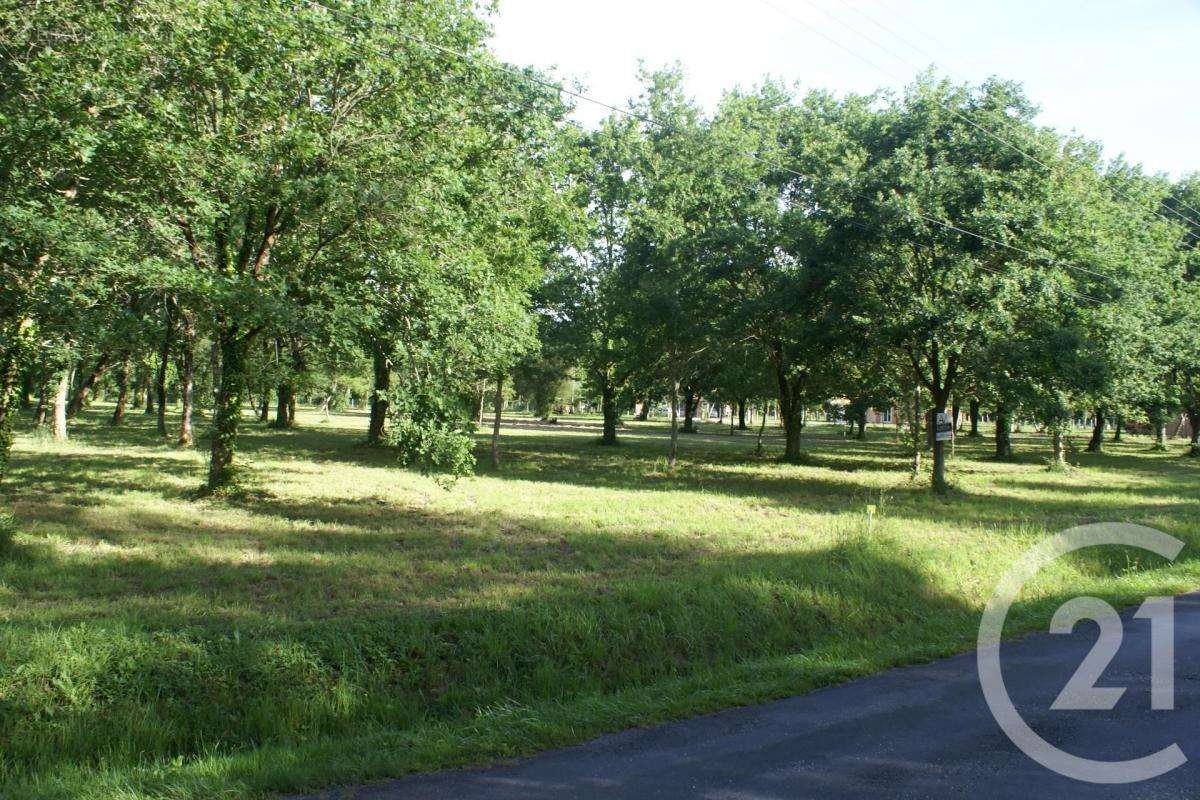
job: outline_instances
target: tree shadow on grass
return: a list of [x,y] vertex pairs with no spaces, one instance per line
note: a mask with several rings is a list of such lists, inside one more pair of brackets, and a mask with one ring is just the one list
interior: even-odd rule
[[[1073,493],[1071,487],[1007,473],[998,475],[990,491],[964,487],[948,498],[932,496],[925,480],[912,481],[906,476],[906,461],[878,455],[864,467],[857,459],[846,459],[821,452],[811,455],[799,469],[776,463],[759,464],[738,453],[704,452],[700,462],[696,453],[683,452],[678,470],[672,475],[654,474],[643,454],[631,447],[629,452],[579,455],[563,447],[550,455],[531,447],[528,453],[508,451],[505,468],[491,477],[511,482],[518,493],[522,483],[555,483],[640,492],[678,491],[744,498],[750,503],[806,513],[837,514],[862,511],[866,505],[886,504],[886,516],[896,520],[966,526],[1040,525],[1067,527],[1084,519],[1125,519],[1155,511],[1162,500],[1186,491],[1187,472],[1149,472],[1163,483]],[[863,481],[858,470],[883,477],[894,471],[894,481]],[[952,469],[970,469],[970,463],[959,457]],[[854,472],[832,466],[858,466]]]
[[[28,563],[0,572],[17,598],[0,636],[0,666],[24,665],[19,673],[10,669],[0,712],[0,743],[12,774],[52,774],[68,765],[105,763],[109,768],[361,734],[364,730],[415,731],[428,724],[470,725],[496,708],[515,706],[534,716],[539,705],[663,685],[780,656],[800,654],[793,686],[810,686],[898,663],[970,647],[980,611],[942,589],[914,560],[863,534],[813,549],[750,553],[709,548],[701,541],[574,531],[567,522],[480,515],[435,515],[392,507],[382,522],[359,503],[332,508],[302,505],[256,505],[247,525],[214,532],[198,549],[170,514],[142,514],[135,526],[164,550],[141,553],[137,535],[124,542],[130,549],[85,553],[40,552]],[[856,654],[854,671],[827,671],[822,655],[848,650]],[[267,561],[213,557],[222,547],[232,555],[254,540]],[[335,528],[297,533],[288,522],[327,516]],[[1127,565],[1113,558],[1088,565],[1095,575],[1120,575]],[[424,589],[396,577],[397,566],[411,561]],[[663,694],[663,708],[688,709],[687,699]],[[1061,600],[1041,597],[1035,610],[1045,617]],[[74,520],[85,537],[89,519]]]
[[25,500],[37,503],[100,504],[100,500],[94,496],[98,492],[149,491],[171,499],[183,498],[189,491],[180,484],[193,477],[200,478],[203,473],[198,463],[163,455],[124,453],[118,456],[102,453],[61,452],[54,450],[44,450],[33,454],[21,453],[14,457],[3,487],[5,492],[19,501]]
[[[205,516],[217,504],[180,502],[176,511],[129,509],[121,531],[105,527],[78,502],[46,503],[48,493],[82,497],[121,489],[137,474],[146,490],[177,500],[175,483],[193,476],[197,464],[134,449],[125,456],[22,452],[14,484],[24,519],[60,522],[56,543],[35,543],[18,562],[0,566],[6,604],[0,663],[12,690],[0,694],[0,750],[13,770],[49,774],[70,763],[124,765],[353,734],[364,729],[407,730],[431,723],[466,724],[500,705],[527,706],[631,690],[786,654],[816,655],[857,642],[864,664],[876,666],[970,645],[978,611],[940,588],[914,559],[864,535],[848,535],[832,546],[755,553],[718,547],[698,537],[657,537],[642,529],[579,530],[569,518],[474,512],[431,513],[377,498],[347,502],[266,497],[218,504],[238,513],[222,521]],[[512,437],[500,478],[519,491],[538,491],[539,481],[653,491],[722,492],[793,509],[833,513],[860,505],[862,487],[846,476],[812,477],[770,465],[761,470],[734,449],[698,449],[678,475],[646,477],[657,442],[605,452],[581,442]],[[936,504],[916,485],[888,503],[890,518],[978,524],[1010,520],[1011,501],[977,496]],[[358,461],[353,437],[344,431],[251,435],[248,453],[265,458],[284,446],[292,459],[319,456]],[[1078,497],[1065,497],[1027,511],[1040,519],[1079,512]],[[1088,568],[1105,575],[1122,573],[1120,559],[1098,560]],[[851,458],[874,453],[873,444],[855,443]]]
[[[0,663],[28,665],[6,679],[12,689],[0,707],[0,740],[10,769],[49,773],[68,764],[107,762],[109,766],[193,756],[214,746],[222,752],[348,734],[369,725],[393,730],[436,721],[461,722],[498,704],[532,704],[617,692],[761,659],[879,637],[921,641],[925,619],[969,625],[973,611],[933,588],[920,570],[863,539],[816,550],[753,554],[705,551],[680,542],[616,540],[612,536],[555,530],[508,572],[458,578],[484,600],[415,597],[403,581],[392,581],[386,561],[355,560],[352,555],[378,554],[380,544],[371,532],[332,534],[347,561],[339,564],[316,539],[289,542],[291,552],[310,548],[319,559],[248,563],[206,559],[185,549],[160,556],[112,551],[78,555],[44,552],[40,567],[3,571],[4,583],[25,599],[9,613]],[[515,540],[467,520],[469,546],[425,552],[447,574],[476,568],[483,551],[510,552]],[[624,574],[607,576],[575,569],[601,558],[624,563]],[[654,565],[686,562],[685,570],[664,573]],[[283,536],[265,542],[268,551],[284,551]],[[55,605],[90,611],[55,616]],[[48,686],[75,686],[68,695]],[[393,558],[415,557],[403,548]]]
[[[845,514],[886,499],[888,516],[899,521],[991,527],[1037,523],[1064,528],[1083,520],[1124,519],[1174,509],[1162,502],[1186,493],[1197,466],[1182,459],[1148,458],[1131,444],[1116,452],[1088,456],[1100,469],[1153,479],[1157,482],[1110,491],[1087,486],[1085,471],[1081,471],[1077,489],[1008,471],[997,475],[994,491],[962,490],[948,501],[931,497],[923,482],[908,481],[905,448],[881,437],[874,441],[845,440],[826,431],[809,437],[805,464],[798,468],[754,458],[750,437],[684,437],[679,469],[667,475],[655,466],[663,458],[663,441],[658,437],[628,438],[622,448],[597,448],[588,434],[547,435],[508,431],[504,438],[504,463],[500,472],[482,471],[483,475],[510,483],[514,492],[537,491],[536,484],[548,483],[639,492],[683,492],[744,498],[752,505],[813,514]],[[123,448],[123,455],[57,452],[53,449],[17,455],[8,489],[24,507],[40,506],[43,517],[52,517],[58,506],[99,504],[94,492],[119,492],[133,487],[178,500],[203,480],[203,465],[178,456],[155,436],[151,420],[129,428],[111,429],[94,419],[79,430],[78,442]],[[362,447],[355,431],[309,428],[283,432],[247,425],[241,449],[246,462],[307,462],[389,467],[396,463],[389,449]],[[369,503],[357,511],[353,504],[312,504],[310,508],[274,501],[267,495],[254,501],[280,515],[338,525],[340,520],[378,517],[381,509]],[[978,440],[960,446],[951,467],[966,474],[987,468],[988,442]],[[1034,438],[1026,433],[1017,439],[1032,459]],[[265,467],[250,470],[267,487],[273,478]],[[1019,497],[1022,492],[1038,492],[1036,500]],[[879,476],[865,482],[857,473]],[[879,480],[894,471],[895,481]]]

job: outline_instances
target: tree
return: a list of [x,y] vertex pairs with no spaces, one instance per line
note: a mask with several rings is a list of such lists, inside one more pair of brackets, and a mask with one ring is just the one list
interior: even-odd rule
[[[1037,207],[1050,179],[1018,154],[983,131],[1001,124],[1025,148],[1052,157],[1058,139],[1031,129],[1034,109],[1014,85],[992,81],[972,90],[925,78],[910,87],[904,97],[873,118],[866,130],[868,158],[865,188],[855,203],[857,218],[877,221],[860,238],[857,258],[843,279],[854,286],[860,301],[849,311],[876,321],[879,342],[892,349],[930,396],[929,417],[946,411],[951,396],[962,384],[968,355],[1004,328],[1006,316],[1020,304],[1020,277],[1035,268],[1015,251],[993,246],[962,231],[969,230],[1002,243],[1014,242],[1026,250],[1038,245],[1025,232],[1037,229]],[[939,493],[947,490],[945,442],[933,442],[933,489]]]
[[1163,353],[1170,389],[1189,422],[1190,432],[1189,457],[1200,457],[1200,337],[1195,334],[1200,328],[1200,237],[1200,221],[1196,221],[1195,208],[1200,207],[1200,174],[1194,173],[1176,184],[1163,200],[1168,206],[1181,208],[1194,222],[1182,228],[1183,233],[1190,232],[1194,236],[1180,235],[1176,243],[1182,268],[1178,280],[1169,284],[1168,295],[1163,304]]
[[480,51],[485,26],[460,5],[433,3],[371,5],[369,21],[338,8],[273,0],[252,4],[191,0],[142,4],[130,13],[127,24],[137,32],[137,47],[130,47],[129,67],[140,79],[141,98],[115,126],[124,138],[122,150],[111,155],[139,179],[138,208],[153,213],[160,234],[183,247],[195,296],[203,298],[220,358],[207,488],[215,491],[233,481],[236,439],[247,389],[247,367],[251,345],[260,334],[279,327],[293,307],[301,270],[361,220],[350,210],[366,208],[404,169],[409,150],[421,151],[425,137],[461,100],[462,59],[433,48],[413,47],[401,34],[413,33],[456,49]]
[[527,354],[516,367],[513,374],[513,388],[517,395],[527,401],[532,414],[544,421],[548,420],[552,414],[555,401],[560,396],[571,367],[569,361],[560,355],[546,353],[546,338],[540,338],[542,343],[540,352]]
[[645,87],[634,112],[642,119],[654,120],[656,124],[645,124],[631,170],[635,200],[629,212],[629,231],[618,279],[620,296],[627,299],[628,326],[640,335],[631,345],[630,360],[641,375],[664,378],[670,390],[671,428],[668,469],[675,469],[678,447],[678,406],[683,385],[695,375],[701,358],[710,345],[707,308],[710,302],[701,237],[708,227],[712,209],[705,194],[712,186],[707,173],[717,155],[706,137],[699,109],[682,92],[682,76],[677,70],[644,75]]
[[119,11],[103,5],[47,2],[1,11],[0,44],[6,56],[0,63],[0,287],[0,474],[2,478],[12,439],[11,430],[17,403],[15,388],[18,374],[53,369],[59,387],[55,431],[65,437],[69,363],[88,309],[107,304],[110,272],[122,273],[127,264],[119,253],[125,221],[105,215],[111,204],[102,189],[108,176],[93,156],[112,135],[98,120],[109,111],[105,102],[129,80],[120,67]]
[[898,406],[905,401],[903,376],[897,362],[870,342],[869,335],[855,336],[851,334],[844,338],[834,357],[834,371],[837,377],[833,385],[839,388],[849,401],[846,410],[848,421],[857,428],[855,439],[867,440],[866,428],[868,412],[872,409],[888,409]]
[[865,112],[865,100],[851,97],[840,103],[827,94],[812,93],[797,107],[779,87],[767,84],[755,96],[728,95],[718,122],[724,129],[738,131],[746,141],[736,150],[765,155],[752,165],[758,190],[745,194],[735,240],[726,273],[735,309],[734,317],[752,340],[759,342],[773,373],[785,439],[784,460],[799,461],[805,407],[826,397],[834,375],[832,357],[846,321],[832,305],[836,287],[833,280],[844,251],[840,229],[862,159],[861,146],[850,133]]
[[572,181],[570,185],[574,206],[583,210],[582,223],[566,228],[569,238],[576,240],[568,256],[553,263],[537,299],[542,318],[543,346],[579,364],[600,398],[603,418],[601,445],[616,445],[619,416],[617,398],[633,374],[628,337],[635,335],[628,325],[627,304],[618,276],[625,259],[630,210],[634,201],[634,185],[628,166],[641,143],[641,133],[629,118],[614,114],[601,123],[599,129],[564,145],[577,152],[568,162]]

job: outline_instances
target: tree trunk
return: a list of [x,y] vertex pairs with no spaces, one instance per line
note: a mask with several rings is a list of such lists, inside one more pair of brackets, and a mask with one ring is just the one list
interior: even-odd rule
[[65,369],[61,374],[57,386],[53,403],[52,428],[52,434],[55,439],[62,441],[68,439],[67,418],[67,412],[68,394],[71,383],[71,369]]
[[1190,447],[1188,453],[1189,457],[1200,457],[1200,407],[1188,409],[1186,413],[1189,421],[1190,429]]
[[194,328],[191,322],[185,318],[184,325],[184,332],[178,360],[179,384],[181,403],[181,413],[180,430],[177,445],[181,447],[190,447],[194,443],[193,424],[195,369],[195,353]]
[[159,359],[155,382],[155,391],[157,402],[157,428],[159,435],[164,437],[168,435],[166,422],[167,386],[167,372],[175,331],[175,300],[168,296],[165,301],[165,326],[159,354]]
[[167,394],[167,366],[170,344],[168,339],[165,339],[159,355],[160,356],[156,374],[154,392],[156,400],[157,428],[159,435],[167,436],[166,416]]
[[601,378],[602,399],[603,431],[600,445],[614,445],[618,444],[617,435],[617,426],[619,422],[619,413],[616,401],[616,389],[606,375]]
[[668,471],[674,471],[677,460],[679,426],[678,425],[678,405],[680,389],[680,382],[677,378],[672,381],[672,386],[670,398],[670,415],[671,419],[670,438],[670,443],[668,459]]
[[737,403],[738,409],[737,413],[738,419],[738,430],[744,431],[748,429],[747,422],[747,413],[748,399],[740,399]]
[[911,469],[911,477],[915,480],[921,474],[921,459],[923,450],[922,437],[922,413],[921,392],[919,384],[913,388],[911,412],[912,416],[911,429],[911,438],[913,451]]
[[[19,393],[15,384],[19,365],[18,360],[23,347],[21,341],[12,342],[0,361],[0,482],[2,482],[9,462],[13,440],[13,421],[23,400],[17,394],[24,395],[25,385],[21,385]],[[17,328],[18,337],[22,329]]]
[[686,389],[684,399],[684,423],[681,429],[683,433],[697,433],[694,420],[695,413],[700,403],[701,398],[691,390]]
[[39,427],[45,424],[47,415],[48,399],[48,393],[47,386],[43,385],[39,391],[39,399],[34,414],[34,424]]
[[70,382],[68,388],[68,409],[70,400],[78,386],[86,367],[86,363],[80,358],[70,369]]
[[207,488],[211,492],[230,485],[235,481],[234,458],[237,435],[247,388],[246,365],[248,342],[232,331],[223,330],[218,333],[221,351],[222,372],[213,418],[213,432],[210,451],[210,461]]
[[212,382],[212,390],[211,405],[215,409],[219,392],[222,368],[221,363],[221,350],[218,342],[214,340],[210,348],[209,357],[210,374]]
[[122,425],[125,419],[128,399],[129,382],[131,367],[131,358],[127,353],[121,363],[121,367],[117,377],[118,392],[115,407],[110,420],[110,425],[117,426]]
[[761,410],[761,420],[757,436],[756,451],[756,455],[762,456],[763,452],[763,441],[768,413],[768,403],[763,403]]
[[375,445],[379,444],[383,441],[386,428],[387,416],[390,404],[389,396],[390,390],[390,364],[382,350],[376,348],[373,355],[374,389],[371,400],[369,429],[368,434],[368,444]]
[[1055,469],[1064,469],[1067,467],[1066,454],[1066,441],[1060,426],[1055,425],[1051,432],[1052,454],[1052,459],[1051,466]]
[[956,402],[952,407],[952,430],[956,432],[958,431],[961,417],[961,406]]
[[[946,441],[937,439],[936,415],[944,413],[947,407],[946,399],[934,396],[933,405],[929,412],[928,427],[932,441],[933,458],[932,481],[932,488],[935,493],[942,494],[948,492],[949,486],[946,475]],[[953,420],[951,429],[953,432]]]
[[1013,456],[1013,451],[1011,439],[1011,419],[1009,411],[1006,405],[999,402],[996,407],[995,422],[995,458],[1002,460],[1010,460]]
[[270,419],[270,413],[271,409],[270,402],[269,389],[263,388],[259,403],[258,420],[262,423],[268,423]]
[[803,406],[799,403],[791,401],[785,411],[781,406],[781,415],[785,436],[785,445],[784,460],[791,463],[800,462],[802,455],[801,446],[804,423]]
[[1120,443],[1122,440],[1124,425],[1124,416],[1119,414],[1115,418],[1113,424],[1114,431],[1111,441],[1115,443]]
[[[288,342],[289,360],[288,372],[277,388],[276,395],[276,413],[274,427],[280,429],[290,429],[294,427],[296,422],[296,376],[302,375],[306,366],[299,340],[292,336]],[[282,353],[284,345],[283,339],[276,339],[277,352]]]
[[139,381],[139,390],[138,399],[140,404],[144,396],[144,415],[148,416],[152,416],[156,413],[154,401],[154,394],[148,369],[142,372]]
[[504,375],[503,372],[497,374],[494,404],[494,416],[491,443],[491,467],[495,470],[499,470],[501,457],[500,446],[500,433],[504,401],[503,397]]
[[856,412],[856,417],[855,422],[857,426],[857,432],[855,438],[860,441],[864,441],[867,439],[865,427],[867,423],[867,409],[864,407]]
[[976,438],[981,436],[979,425],[980,425],[980,404],[978,400],[972,399],[969,405],[969,414],[970,428],[968,436],[972,438]]
[[280,429],[286,429],[294,427],[294,387],[288,380],[278,385],[276,392],[276,411],[273,426]]
[[1154,439],[1152,449],[1156,451],[1163,451],[1167,450],[1165,433],[1166,429],[1166,412],[1161,406],[1157,406],[1150,410],[1150,418]]
[[801,459],[801,438],[804,421],[801,397],[804,377],[800,376],[789,378],[783,366],[783,358],[778,353],[771,358],[775,367],[778,395],[779,418],[784,429],[785,443],[784,461],[795,463]]
[[83,408],[87,400],[88,393],[92,390],[107,369],[110,359],[110,354],[102,354],[97,361],[92,370],[88,372],[72,395],[66,409],[67,419],[74,419]]
[[651,400],[648,398],[643,401],[640,412],[637,417],[638,420],[643,422],[648,421],[649,417]]
[[1097,453],[1102,451],[1104,439],[1104,433],[1106,422],[1104,409],[1096,408],[1094,414],[1094,420],[1092,434],[1086,449],[1088,452]]

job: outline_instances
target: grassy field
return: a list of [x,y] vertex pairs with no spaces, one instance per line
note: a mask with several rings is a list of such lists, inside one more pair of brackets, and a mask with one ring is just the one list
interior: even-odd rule
[[875,430],[869,442],[846,440],[836,428],[815,426],[805,433],[810,456],[799,466],[754,457],[754,436],[717,428],[682,438],[681,465],[674,476],[663,472],[666,443],[660,424],[632,425],[623,447],[600,448],[595,425],[543,427],[521,422],[504,430],[505,465],[444,491],[433,481],[390,465],[388,453],[362,448],[363,416],[301,414],[299,430],[281,433],[247,423],[243,452],[252,487],[237,499],[192,500],[206,467],[201,452],[178,450],[160,441],[139,414],[125,429],[107,428],[101,408],[83,418],[65,445],[22,431],[5,493],[18,525],[15,546],[0,562],[0,796],[8,798],[248,797],[506,757],[585,739],[597,733],[794,693],[886,668],[972,648],[983,603],[1015,555],[1043,536],[1083,522],[1115,519],[1155,526],[1188,542],[1181,560],[1169,566],[1122,551],[1087,552],[1044,572],[1010,616],[1010,633],[1045,626],[1060,601],[1083,592],[1121,603],[1200,586],[1200,464],[1135,437],[1101,455],[1079,454],[1073,473],[1047,472],[1043,440],[1018,435],[1019,460],[995,464],[987,440],[959,440],[951,467],[956,492],[940,501],[906,478],[907,459],[889,429]]

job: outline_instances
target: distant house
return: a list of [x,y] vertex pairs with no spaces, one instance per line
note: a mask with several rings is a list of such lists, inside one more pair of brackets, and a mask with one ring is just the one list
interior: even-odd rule
[[872,408],[867,411],[867,424],[891,424],[895,419],[894,410],[890,408],[881,410]]
[[1186,416],[1181,414],[1178,418],[1168,424],[1166,433],[1168,438],[1182,437],[1190,440],[1192,433],[1190,422]]

